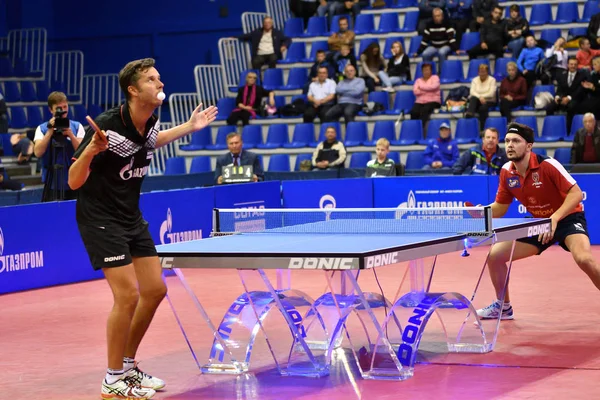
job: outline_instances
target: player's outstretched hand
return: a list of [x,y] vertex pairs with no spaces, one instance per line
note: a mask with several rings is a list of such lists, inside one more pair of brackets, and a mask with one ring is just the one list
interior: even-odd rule
[[94,136],[93,136],[92,140],[86,149],[88,151],[95,155],[108,149],[108,140],[105,131],[101,130],[99,127],[90,116],[86,116],[86,119],[92,128],[95,132]]
[[200,130],[204,128],[213,122],[216,118],[218,114],[218,110],[216,106],[211,106],[203,110],[202,109],[203,105],[201,102],[200,105],[193,111],[189,121],[194,131]]

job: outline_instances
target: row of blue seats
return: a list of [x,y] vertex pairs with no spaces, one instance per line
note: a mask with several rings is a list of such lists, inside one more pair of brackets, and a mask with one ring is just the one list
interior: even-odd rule
[[[374,146],[378,139],[385,138],[389,140],[392,145],[402,145],[427,144],[429,140],[437,138],[439,134],[439,126],[443,123],[451,124],[449,119],[433,119],[428,122],[426,139],[424,139],[422,120],[406,120],[402,122],[400,130],[397,135],[394,121],[377,121],[374,126],[373,133],[369,135],[367,122],[361,121],[350,122],[346,127],[345,137],[342,138],[341,124],[337,122],[324,123],[320,125],[318,138],[315,142],[315,125],[311,123],[303,123],[295,125],[291,142],[289,141],[288,124],[274,124],[269,126],[266,140],[263,141],[262,129],[261,125],[248,125],[244,127],[241,133],[245,148],[269,149],[315,147],[325,139],[325,130],[332,125],[338,133],[338,138],[343,141],[346,147],[365,146]],[[583,115],[576,115],[569,133],[566,128],[566,119],[564,115],[545,116],[542,131],[538,132],[536,116],[518,116],[515,121],[533,127],[538,142],[571,141],[575,132],[583,126]],[[227,149],[226,138],[228,134],[236,131],[236,127],[227,125],[218,128],[215,142],[212,144],[212,134],[210,126],[193,134],[189,144],[179,146],[182,151],[217,150]],[[457,120],[454,137],[459,144],[474,143],[480,141],[480,134],[478,120],[474,118],[464,119]],[[488,117],[485,124],[485,128],[494,127],[500,132],[500,140],[503,140],[507,129],[507,121],[505,117]]]
[[0,93],[2,93],[7,103],[24,102],[47,102],[47,99],[50,92],[57,91],[66,92],[64,83],[59,81],[55,81],[50,85],[44,80],[35,81],[25,80],[20,81],[5,81],[1,87],[0,85]]
[[32,73],[29,69],[28,65],[25,61],[18,57],[15,59],[14,66],[10,58],[6,57],[0,57],[0,77],[4,78],[9,77],[17,77],[21,78],[30,77],[38,77],[42,75],[41,73]]
[[[44,122],[48,121],[52,116],[48,108],[44,106],[27,106],[23,107],[19,106],[13,106],[8,108],[9,112],[8,119],[9,128],[20,129],[34,128]],[[72,113],[69,114],[68,118],[84,123],[86,126],[85,119],[86,115],[89,115],[95,118],[103,111],[98,105],[91,105],[86,109],[85,105],[78,104],[80,105],[72,105]]]

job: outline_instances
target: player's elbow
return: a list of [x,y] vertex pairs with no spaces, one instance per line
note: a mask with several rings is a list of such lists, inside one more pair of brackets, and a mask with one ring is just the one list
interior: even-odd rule
[[69,170],[68,177],[68,185],[71,189],[72,190],[76,190],[80,188],[83,184],[85,181],[80,175],[79,171],[75,168],[71,167]]

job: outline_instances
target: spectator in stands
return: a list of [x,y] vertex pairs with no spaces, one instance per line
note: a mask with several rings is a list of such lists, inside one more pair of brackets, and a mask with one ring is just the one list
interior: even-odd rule
[[568,66],[568,53],[564,47],[566,42],[563,37],[559,37],[553,45],[553,46],[547,49],[545,53],[545,56],[549,65],[550,78],[544,78],[544,76],[541,77],[542,81],[542,84],[548,84],[552,81],[556,81],[558,76],[563,72],[567,70]]
[[0,94],[0,133],[7,133],[9,128],[8,127],[8,113],[7,109],[6,102],[1,92]]
[[511,51],[514,58],[518,58],[525,44],[526,37],[530,35],[528,22],[524,17],[520,15],[520,7],[516,4],[510,5],[510,17],[506,21],[506,26],[508,41],[507,47]]
[[575,114],[579,111],[585,100],[586,94],[583,82],[588,79],[588,73],[584,70],[578,70],[578,62],[576,58],[570,58],[568,62],[568,70],[558,77],[557,82],[557,90],[555,98],[546,108],[547,115],[552,115],[557,111],[566,111],[567,115],[567,132],[570,132],[572,120]]
[[263,20],[263,27],[243,35],[239,37],[240,40],[251,41],[252,68],[260,70],[263,65],[267,65],[270,68],[275,68],[278,60],[282,59],[282,54],[289,46],[292,40],[284,36],[282,32],[274,28],[272,18],[267,16]]
[[345,78],[336,85],[337,104],[328,111],[325,116],[325,122],[329,122],[338,121],[343,114],[346,124],[352,122],[362,107],[363,103],[363,98],[365,87],[365,83],[363,79],[356,76],[356,68],[351,64],[347,64],[345,70]]
[[317,115],[322,123],[325,119],[325,114],[335,105],[336,84],[333,80],[328,78],[328,71],[327,67],[323,66],[319,68],[317,81],[311,83],[308,92],[308,103],[303,116],[304,123],[312,123]]
[[580,112],[590,112],[594,114],[596,120],[600,119],[600,57],[597,57],[592,60],[593,71],[589,74],[581,85],[582,85],[588,98],[584,98],[584,104],[581,110],[577,110]]
[[446,0],[446,9],[449,14],[449,18],[450,24],[455,28],[455,36],[457,44],[460,46],[462,36],[467,29],[472,18],[472,0]]
[[600,50],[591,49],[591,45],[589,39],[585,38],[581,38],[579,41],[579,45],[580,49],[577,53],[576,56],[578,63],[580,69],[584,69],[591,70],[592,68],[592,59],[595,57],[600,56]]
[[333,55],[333,62],[336,74],[335,80],[339,82],[344,79],[344,73],[346,65],[350,64],[354,66],[355,70],[358,70],[357,61],[351,46],[347,44],[343,44],[339,52],[338,52]]
[[336,15],[351,15],[354,22],[356,20],[356,16],[360,14],[361,8],[369,6],[369,0],[344,0],[336,11]]
[[[78,121],[69,120],[69,128],[55,128],[57,117],[62,111],[62,118],[68,118],[69,105],[67,97],[63,92],[51,92],[47,101],[50,113],[54,116],[48,121],[37,127],[34,138],[34,150],[35,156],[42,159],[42,180],[45,184],[43,197],[42,201],[65,200],[71,200],[76,198],[76,194],[68,185],[68,172],[73,156],[85,134],[83,127]],[[54,176],[55,166],[63,164],[63,160],[67,163],[63,167],[63,176]],[[64,188],[64,199],[56,199],[53,192],[60,193]],[[53,185],[55,180],[57,186]]]
[[342,5],[343,0],[319,0],[320,4],[317,9],[317,15],[321,17],[328,16],[328,26],[331,26],[333,16],[337,14]]
[[376,159],[368,160],[366,167],[383,168],[389,168],[395,165],[395,163],[392,159],[388,158],[390,142],[385,138],[380,138],[376,143]]
[[313,167],[322,170],[343,168],[347,154],[343,143],[337,140],[337,133],[334,127],[329,126],[325,133],[326,140],[320,143],[314,151],[312,158],[312,163]]
[[586,113],[583,118],[583,127],[577,130],[574,136],[571,153],[571,164],[584,163],[596,163],[600,162],[600,128],[597,126],[595,116],[591,113]]
[[364,73],[363,78],[369,93],[375,91],[375,86],[380,84],[379,72],[384,69],[385,61],[381,53],[380,45],[376,42],[373,42],[366,48],[360,56],[361,65]]
[[349,22],[347,17],[344,16],[339,18],[338,23],[338,32],[334,32],[328,39],[328,44],[330,52],[334,54],[340,51],[343,45],[348,45],[351,49],[354,46],[355,34],[352,30],[349,30]]
[[254,72],[249,72],[246,76],[246,84],[242,87],[238,89],[236,100],[237,107],[233,110],[227,119],[227,125],[237,125],[238,121],[241,121],[244,126],[249,124],[250,119],[255,119],[256,115],[260,108],[262,103],[262,99],[268,97],[270,106],[275,106],[274,93],[267,91],[261,86],[256,84],[257,78],[257,74]]
[[20,165],[24,165],[28,163],[30,159],[34,152],[34,146],[33,142],[29,139],[26,133],[15,133],[10,136],[10,141],[12,148],[13,153],[17,155],[17,163]]
[[222,184],[222,168],[226,166],[236,166],[251,165],[253,168],[253,181],[255,182],[264,180],[264,173],[258,157],[255,153],[243,150],[243,142],[240,134],[236,132],[228,133],[226,140],[229,152],[217,158],[215,170],[215,182],[218,184]]
[[[480,31],[480,43],[467,51],[470,59],[476,58],[480,56],[487,56],[488,54],[492,54],[497,58],[501,58],[503,55],[504,49],[506,42],[506,34],[505,23],[502,19],[502,8],[496,5],[493,9],[490,18],[485,20],[482,25]],[[488,2],[491,0],[479,0],[482,2]]]
[[4,167],[0,166],[0,191],[3,190],[20,190],[23,188],[23,184],[20,182],[13,180],[9,179],[8,175],[7,175],[5,170]]
[[600,49],[600,13],[596,13],[596,14],[592,16],[589,24],[587,30],[587,35],[586,33],[587,38],[591,41],[591,49]]
[[316,62],[312,66],[310,70],[309,77],[307,81],[303,90],[303,93],[308,93],[308,90],[311,83],[317,81],[318,77],[318,70],[322,67],[327,68],[328,74],[329,79],[335,79],[335,69],[332,62],[326,59],[326,52],[323,50],[318,50],[316,54]]
[[446,5],[446,0],[419,0],[419,21],[417,30],[419,35],[423,35],[425,29],[428,24],[432,21],[434,9],[444,9]]
[[440,81],[438,76],[432,74],[432,66],[428,63],[421,64],[422,76],[416,80],[413,86],[413,92],[415,96],[415,103],[410,112],[411,116],[411,119],[420,119],[423,123],[425,131],[430,117],[434,110],[441,107],[441,98]]
[[534,35],[528,35],[525,42],[527,46],[521,52],[518,58],[517,63],[519,69],[526,81],[529,90],[537,80],[536,69],[538,62],[544,58],[544,52],[541,48],[536,46],[536,41]]
[[421,44],[414,56],[422,55],[424,62],[432,62],[434,57],[437,55],[439,59],[439,65],[441,66],[451,52],[462,53],[459,49],[455,37],[455,30],[448,22],[444,21],[444,16],[443,11],[439,8],[433,9],[433,18],[425,27]]
[[459,157],[459,149],[456,141],[452,139],[449,125],[446,123],[441,123],[439,130],[439,137],[435,139],[430,140],[423,154],[425,164],[423,169],[451,169]]
[[512,110],[517,107],[523,106],[526,104],[527,94],[527,84],[524,78],[518,74],[518,69],[516,63],[510,61],[507,65],[507,76],[502,80],[500,88],[500,111],[502,116],[506,118],[509,123],[512,122]]
[[496,81],[494,77],[489,75],[489,68],[487,64],[480,64],[478,71],[478,76],[473,79],[471,83],[469,103],[467,112],[465,114],[465,118],[473,118],[476,112],[479,114],[479,118],[480,130],[483,130],[489,113],[489,108],[493,107],[497,104],[496,91]]
[[394,85],[402,84],[411,79],[410,65],[410,61],[408,57],[404,52],[402,45],[399,41],[393,42],[391,47],[392,57],[387,62],[386,70],[379,71],[378,75],[383,86],[383,91],[394,92]]
[[289,5],[291,13],[296,17],[303,18],[304,27],[307,27],[309,18],[316,14],[319,3],[317,0],[290,0]]
[[473,18],[469,26],[470,31],[473,32],[479,31],[484,24],[485,20],[489,19],[492,15],[494,9],[498,8],[498,0],[473,0],[472,7],[472,14]]
[[502,167],[508,160],[505,151],[498,146],[499,138],[499,131],[492,127],[485,130],[482,143],[463,153],[453,167],[453,175],[470,174],[476,174],[499,175]]

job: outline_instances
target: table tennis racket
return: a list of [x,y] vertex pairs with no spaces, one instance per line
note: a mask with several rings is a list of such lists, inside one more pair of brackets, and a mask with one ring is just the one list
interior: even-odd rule
[[[479,210],[468,210],[467,212],[469,213],[471,217],[476,218],[483,218],[484,214],[484,212]],[[466,201],[465,200],[464,205],[467,207],[477,207],[472,202]]]
[[99,127],[90,116],[86,116],[86,119],[87,121],[95,132],[105,143],[108,141],[107,137]]

